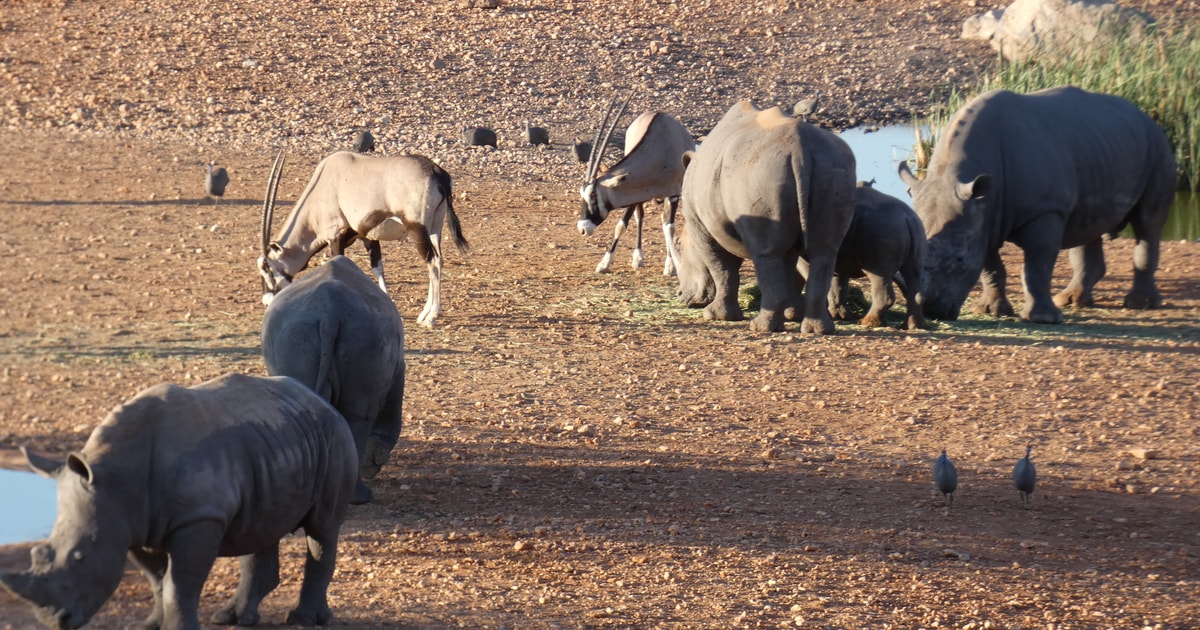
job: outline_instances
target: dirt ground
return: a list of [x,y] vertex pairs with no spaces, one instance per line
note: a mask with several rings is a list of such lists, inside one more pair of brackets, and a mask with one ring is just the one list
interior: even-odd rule
[[[561,137],[587,132],[604,100],[572,81],[633,87],[644,108],[674,109],[700,134],[739,96],[784,104],[821,89],[823,125],[890,121],[926,107],[928,91],[985,67],[991,52],[956,39],[962,18],[989,7],[972,3],[863,1],[725,3],[653,2],[645,16],[609,3],[513,2],[486,11],[367,3],[298,3],[293,20],[274,3],[226,3],[228,13],[209,15],[169,3],[13,3],[1,11],[0,216],[0,464],[19,468],[19,445],[58,455],[79,447],[108,410],[145,387],[165,381],[194,384],[230,371],[262,374],[257,257],[260,197],[275,146],[291,147],[280,204],[294,202],[317,158],[369,125],[388,151],[415,150],[437,157],[455,177],[456,202],[472,252],[447,252],[441,317],[433,330],[414,324],[426,292],[426,273],[410,244],[383,246],[392,295],[405,318],[409,372],[402,440],[375,484],[376,503],[351,509],[330,594],[335,626],[354,628],[812,627],[817,628],[1200,628],[1200,244],[1165,242],[1159,278],[1165,308],[1145,313],[1118,307],[1131,282],[1131,242],[1108,243],[1109,276],[1098,285],[1098,308],[1068,311],[1061,327],[970,317],[916,333],[839,324],[837,335],[751,334],[746,323],[709,323],[674,301],[674,280],[661,275],[663,244],[656,217],[647,231],[647,267],[633,271],[623,242],[611,275],[593,274],[612,226],[584,239],[574,229],[579,171],[565,140],[537,149],[518,145],[519,121],[529,116]],[[89,627],[116,628],[139,622],[151,609],[149,586],[133,569]],[[302,538],[284,540],[282,585],[263,605],[265,627],[280,624],[299,592]],[[396,77],[365,82],[388,92],[359,107],[349,77],[378,71],[378,57],[352,54],[362,37],[398,48]],[[221,559],[206,584],[201,617],[211,614],[235,589],[236,561]],[[961,486],[951,509],[933,487],[930,464],[943,447],[958,466]],[[1031,507],[1023,510],[1009,471],[1030,444],[1040,479]],[[202,163],[212,157],[229,167],[234,181],[219,205],[202,196]],[[462,147],[458,127],[505,119],[498,150]],[[20,601],[0,591],[0,628],[29,628],[34,619]],[[229,85],[202,71],[192,40],[232,62]],[[29,544],[0,548],[0,568],[27,567]],[[269,72],[242,65],[266,46],[278,47]],[[795,72],[777,60],[794,52],[812,72]],[[324,78],[341,97],[298,89]],[[507,78],[492,92],[478,78],[493,70]],[[634,80],[621,71],[624,55],[642,63]],[[259,81],[292,85],[296,92],[275,96]],[[835,66],[846,58],[859,74],[844,81]],[[1005,250],[1011,275],[1017,278],[1020,252]],[[646,53],[649,36],[673,52]],[[332,52],[316,44],[349,41]]]

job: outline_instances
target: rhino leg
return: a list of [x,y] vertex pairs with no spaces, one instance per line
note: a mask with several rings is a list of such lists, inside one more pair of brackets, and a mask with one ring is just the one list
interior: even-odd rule
[[871,305],[869,311],[860,321],[860,325],[870,328],[884,326],[885,314],[894,302],[894,293],[891,289],[892,275],[886,277],[867,272],[866,275],[869,280],[871,289]]
[[797,257],[794,266],[796,272],[793,277],[793,290],[789,298],[789,303],[785,310],[785,318],[789,321],[798,321],[802,319],[803,315],[803,299],[804,289],[806,285],[809,268],[807,261],[802,257]]
[[724,251],[715,253],[715,260],[705,260],[713,285],[713,300],[704,309],[703,314],[705,319],[723,321],[742,321],[744,316],[738,301],[738,292],[740,285],[740,267],[743,260]]
[[1055,296],[1054,301],[1057,306],[1064,307],[1071,305],[1078,307],[1093,307],[1095,302],[1092,290],[1097,282],[1104,277],[1106,270],[1103,249],[1103,243],[1100,238],[1078,247],[1072,248],[1068,251],[1069,258],[1073,271],[1073,275],[1067,287]]
[[240,577],[238,588],[233,596],[224,607],[212,616],[211,622],[220,625],[236,625],[247,626],[256,625],[260,620],[258,608],[262,600],[279,585],[279,569],[278,544],[269,550],[258,553],[239,557]]
[[973,305],[973,311],[977,314],[985,314],[1000,317],[1007,317],[1012,316],[1016,313],[1006,296],[1006,289],[1007,273],[998,249],[988,251],[984,261],[984,266],[980,278],[983,289],[981,296]]
[[756,256],[754,259],[756,276],[761,293],[760,313],[751,321],[751,329],[756,332],[777,332],[783,330],[786,309],[791,305],[791,296],[794,285],[793,267],[789,267],[780,256]]
[[828,312],[828,292],[833,281],[834,269],[834,257],[818,258],[814,256],[809,261],[809,271],[804,298],[804,315],[801,325],[801,333],[828,334],[835,332],[834,323]]
[[[1137,214],[1131,223],[1135,236],[1133,287],[1124,300],[1124,308],[1143,309],[1156,309],[1162,306],[1161,296],[1156,287],[1155,277],[1160,255],[1160,237],[1162,226],[1160,222],[1155,229],[1146,225],[1145,211]],[[1167,216],[1163,211],[1162,216]]]
[[907,313],[906,324],[907,330],[925,329],[929,327],[923,314],[923,310],[919,296],[921,291],[920,276],[921,263],[919,259],[909,261],[905,263],[895,277],[900,280],[899,285],[905,300]]
[[1051,276],[1057,251],[1030,250],[1025,252],[1025,262],[1022,278],[1025,299],[1021,314],[1022,319],[1034,323],[1058,324],[1064,322],[1061,310],[1055,305],[1049,290]]
[[163,582],[168,566],[168,558],[165,553],[157,552],[152,552],[142,548],[134,548],[127,553],[129,557],[141,570],[149,582],[151,587],[154,602],[152,611],[143,622],[141,627],[145,630],[157,630],[163,627],[164,616],[163,601]]
[[366,440],[365,447],[360,463],[360,477],[367,479],[372,479],[377,476],[383,465],[387,463],[397,442],[402,429],[403,409],[403,400],[406,366],[402,364],[399,374],[390,390]]
[[286,620],[287,625],[326,625],[333,617],[327,602],[327,593],[336,565],[338,530],[344,512],[344,508],[340,513],[320,515],[321,523],[311,521],[304,525],[307,538],[307,553],[304,570],[304,576],[299,599],[297,606],[288,613]]
[[225,528],[215,521],[202,521],[184,525],[174,530],[166,541],[168,563],[162,587],[163,597],[162,627],[169,630],[200,630],[198,615],[200,598],[204,583],[218,554]]

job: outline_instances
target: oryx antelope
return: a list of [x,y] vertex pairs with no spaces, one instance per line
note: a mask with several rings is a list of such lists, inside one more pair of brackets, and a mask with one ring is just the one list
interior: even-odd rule
[[614,208],[626,207],[624,215],[615,228],[613,241],[596,268],[597,274],[609,271],[616,247],[631,218],[637,221],[637,240],[632,259],[632,267],[637,268],[644,266],[642,248],[643,204],[653,199],[663,200],[662,224],[667,251],[663,275],[673,275],[678,257],[674,241],[674,219],[678,206],[684,171],[682,157],[685,151],[694,150],[696,145],[692,135],[673,116],[659,112],[647,112],[640,115],[631,123],[625,134],[624,157],[602,173],[601,166],[606,146],[628,103],[627,98],[610,122],[617,101],[613,98],[597,130],[580,192],[582,199],[578,227],[580,234],[590,235]]
[[429,278],[428,297],[416,322],[430,328],[440,313],[440,285],[442,262],[441,234],[445,218],[449,216],[449,230],[459,251],[465,253],[469,246],[453,207],[450,175],[426,157],[416,155],[381,157],[366,156],[344,151],[336,152],[321,160],[276,238],[271,241],[270,234],[275,199],[284,162],[282,149],[274,164],[267,188],[262,217],[262,254],[257,263],[263,279],[263,303],[267,304],[307,266],[311,258],[328,245],[336,256],[357,239],[362,239],[369,253],[371,270],[382,290],[387,291],[383,273],[380,244],[382,240],[404,241],[410,231],[415,234],[417,250],[427,263]]

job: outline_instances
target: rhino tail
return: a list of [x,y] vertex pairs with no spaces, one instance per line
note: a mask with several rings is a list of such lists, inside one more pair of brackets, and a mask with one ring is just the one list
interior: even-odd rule
[[335,346],[339,332],[339,318],[327,317],[321,319],[319,330],[319,341],[320,345],[318,370],[314,390],[323,398],[332,403],[339,390],[338,373],[335,367],[336,360],[335,353]]

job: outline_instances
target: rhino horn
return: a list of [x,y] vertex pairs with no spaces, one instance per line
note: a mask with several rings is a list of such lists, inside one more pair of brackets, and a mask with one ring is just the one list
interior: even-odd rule
[[900,178],[906,185],[909,189],[910,194],[917,190],[920,186],[922,182],[913,174],[905,160],[900,160],[898,167],[898,174]]
[[37,454],[23,445],[20,449],[32,470],[43,476],[55,479],[65,463]]
[[35,604],[42,605],[41,593],[42,589],[36,577],[28,571],[20,572],[0,571],[0,584],[8,591],[22,599]]

